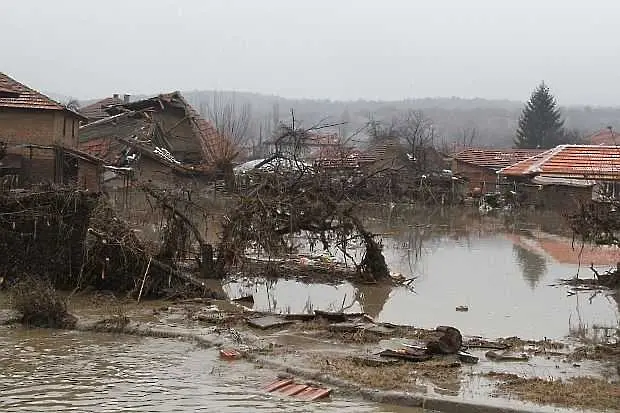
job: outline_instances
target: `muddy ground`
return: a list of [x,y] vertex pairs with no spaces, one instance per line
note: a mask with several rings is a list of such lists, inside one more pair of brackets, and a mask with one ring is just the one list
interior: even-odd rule
[[[480,360],[474,365],[459,360],[455,355],[437,356],[424,362],[410,362],[376,357],[375,353],[385,349],[399,349],[406,345],[421,345],[437,335],[435,331],[402,326],[382,325],[375,331],[334,327],[337,323],[318,317],[306,321],[296,320],[287,325],[260,330],[249,325],[247,320],[263,315],[249,310],[243,304],[220,300],[195,299],[174,301],[147,301],[139,304],[132,300],[120,300],[111,295],[73,295],[69,301],[69,311],[78,317],[81,325],[113,327],[119,332],[136,326],[216,336],[219,346],[238,350],[250,360],[257,356],[295,367],[310,369],[371,388],[412,392],[420,394],[449,396],[482,403],[501,400],[511,406],[545,405],[606,411],[620,411],[620,379],[617,365],[620,361],[620,348],[618,344],[584,343],[573,341],[528,341],[513,337],[495,339],[489,344],[478,338],[464,337],[464,344],[472,344],[467,350]],[[504,361],[487,356],[490,349],[481,346],[506,345],[516,360]],[[8,322],[12,316],[5,296],[0,301],[0,321]]]

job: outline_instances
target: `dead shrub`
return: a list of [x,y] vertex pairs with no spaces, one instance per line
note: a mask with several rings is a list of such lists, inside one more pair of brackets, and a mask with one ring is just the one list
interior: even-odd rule
[[22,314],[22,323],[31,326],[41,327],[62,328],[70,327],[74,325],[75,321],[71,315],[67,312],[67,304],[65,298],[58,294],[49,280],[44,278],[25,277],[13,286],[11,292],[11,301],[14,309]]

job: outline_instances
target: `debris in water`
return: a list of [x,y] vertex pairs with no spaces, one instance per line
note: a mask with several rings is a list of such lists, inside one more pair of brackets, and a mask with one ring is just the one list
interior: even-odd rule
[[478,363],[479,359],[479,358],[467,352],[463,351],[460,351],[457,353],[459,361],[464,362],[462,363],[474,364]]
[[443,333],[440,337],[427,343],[427,352],[430,354],[456,354],[461,349],[462,343],[462,336],[459,330],[453,327],[447,326],[438,326],[435,331]]
[[236,360],[241,358],[242,354],[238,351],[234,349],[227,349],[229,350],[224,349],[220,349],[219,354],[220,354],[220,358],[228,360]]
[[243,296],[232,300],[232,301],[240,303],[243,303],[254,304],[254,298],[251,294],[247,296]]
[[313,401],[327,397],[331,394],[332,389],[311,386],[307,384],[301,384],[297,383],[292,379],[287,378],[285,379],[279,379],[265,386],[263,389],[270,393],[274,393],[285,396],[289,396],[306,401]]
[[261,329],[265,329],[285,326],[293,323],[293,321],[285,319],[284,317],[275,316],[273,315],[269,315],[267,316],[249,319],[247,322],[249,326]]
[[498,351],[490,350],[484,355],[489,359],[496,361],[528,361],[529,357],[525,354],[521,354],[504,351]]
[[417,351],[410,348],[395,350],[388,349],[384,350],[377,355],[384,357],[396,358],[408,361],[417,362],[421,362],[429,360],[432,358],[432,355],[424,351]]
[[478,338],[471,338],[465,345],[466,347],[471,348],[478,348],[498,350],[504,350],[510,347],[506,344],[502,343],[493,341],[489,341],[484,339]]
[[355,356],[351,357],[351,360],[360,365],[370,367],[380,367],[393,364],[398,361],[396,359],[386,358],[381,358],[380,356],[372,355],[367,356]]

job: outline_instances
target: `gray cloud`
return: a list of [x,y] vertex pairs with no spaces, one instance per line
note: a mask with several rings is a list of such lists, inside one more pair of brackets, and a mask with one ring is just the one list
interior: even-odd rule
[[560,1],[434,0],[316,0],[312,1],[270,0],[109,0],[105,2],[71,0],[9,0],[0,2],[0,70],[38,88],[83,98],[105,96],[114,92],[147,93],[172,90],[219,89],[252,91],[294,97],[342,99],[399,99],[409,97],[444,96],[499,98],[525,100],[534,86],[543,79],[549,83],[561,104],[619,105],[620,49],[617,39],[620,3],[614,0]]

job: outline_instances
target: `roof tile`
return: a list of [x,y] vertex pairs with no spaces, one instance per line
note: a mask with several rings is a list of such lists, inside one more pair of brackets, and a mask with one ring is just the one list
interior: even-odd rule
[[494,149],[472,148],[468,148],[456,154],[453,158],[459,161],[477,166],[494,169],[499,169],[504,168],[544,152],[544,150],[536,149]]
[[35,90],[30,88],[23,84],[13,79],[0,71],[0,91],[5,92],[0,94],[0,107],[15,108],[43,109],[50,110],[68,110],[66,107]]
[[562,145],[525,160],[509,167],[504,168],[498,172],[505,176],[524,176],[540,174],[572,178],[620,180],[620,146],[584,145]]
[[80,108],[80,113],[90,120],[90,121],[103,119],[111,116],[104,110],[111,106],[123,104],[123,100],[117,97],[108,97],[103,99],[82,108]]

